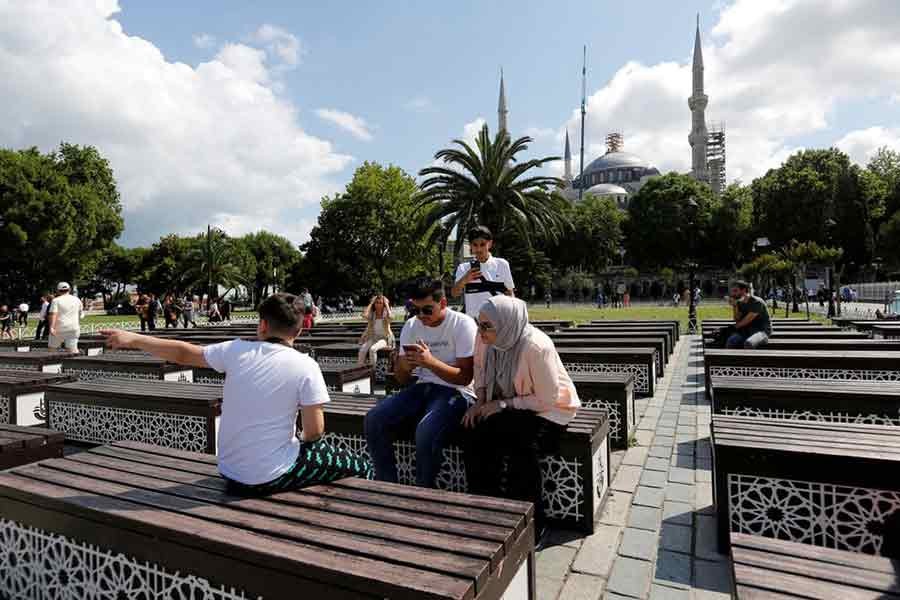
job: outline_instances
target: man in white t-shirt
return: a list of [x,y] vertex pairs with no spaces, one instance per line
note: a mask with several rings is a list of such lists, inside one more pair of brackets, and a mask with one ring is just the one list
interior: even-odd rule
[[49,335],[48,348],[53,349],[65,348],[69,353],[78,354],[78,342],[80,335],[80,321],[83,316],[83,307],[81,301],[70,293],[70,285],[66,282],[60,282],[57,287],[58,296],[53,299],[48,310],[48,323]]
[[416,483],[423,487],[433,487],[451,434],[459,427],[471,401],[475,398],[472,386],[474,363],[474,347],[477,328],[475,321],[460,313],[448,309],[441,281],[420,279],[410,292],[413,316],[405,324],[401,332],[399,355],[395,361],[394,374],[399,383],[405,384],[414,376],[418,378],[417,383],[380,402],[366,414],[365,431],[368,448],[374,464],[376,479],[397,483],[398,477],[393,445],[398,428],[415,422],[416,466]]
[[492,256],[491,251],[493,244],[492,232],[486,226],[477,226],[468,232],[469,246],[475,258],[471,261],[462,263],[457,267],[452,295],[457,298],[465,293],[465,313],[477,320],[481,307],[489,297],[500,294],[512,295],[515,287],[509,264],[505,259]]
[[[244,495],[264,495],[355,476],[371,478],[371,464],[352,453],[337,449],[321,439],[324,433],[324,413],[322,405],[330,400],[320,368],[314,360],[294,349],[293,343],[301,328],[302,318],[296,296],[276,292],[260,304],[257,340],[235,340],[203,347],[175,340],[161,339],[130,332],[114,330],[100,331],[110,347],[142,350],[174,363],[203,368],[211,368],[226,374],[218,436],[218,468],[229,484],[229,492]],[[302,434],[298,440],[296,429],[298,410],[302,424]]]

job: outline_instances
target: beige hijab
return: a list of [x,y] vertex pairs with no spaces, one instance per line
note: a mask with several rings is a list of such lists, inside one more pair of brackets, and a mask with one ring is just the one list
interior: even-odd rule
[[484,377],[486,384],[487,401],[491,401],[496,396],[503,399],[515,397],[514,379],[521,357],[522,351],[533,333],[533,328],[530,324],[526,304],[522,300],[504,295],[498,295],[487,300],[479,311],[494,325],[497,334],[496,343],[486,348]]

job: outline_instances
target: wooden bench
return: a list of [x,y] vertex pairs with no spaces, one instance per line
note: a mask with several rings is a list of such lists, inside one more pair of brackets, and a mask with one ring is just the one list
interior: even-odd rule
[[[353,366],[357,364],[359,345],[355,343],[331,343],[313,347],[312,353],[316,361],[321,367],[336,366],[342,367]],[[387,372],[391,370],[390,359],[391,352],[386,349],[378,351],[378,356],[374,370],[374,382],[379,383],[384,383]]]
[[[610,468],[609,419],[605,410],[581,408],[562,437],[558,454],[544,457],[542,463],[544,486],[543,498],[545,513],[549,519],[563,527],[592,532],[595,520],[607,497],[611,477]],[[368,456],[364,432],[364,416],[378,401],[373,397],[343,394],[332,394],[332,401],[325,405],[327,438],[334,444]],[[458,436],[445,451],[443,465],[437,479],[437,488],[458,492],[466,491],[466,477],[463,456]],[[411,485],[415,484],[415,456],[414,431],[402,433],[394,446],[400,482]]]
[[10,370],[35,371],[49,373],[62,373],[62,361],[70,355],[57,351],[37,351],[21,352],[13,350],[0,352],[0,370]]
[[651,348],[624,348],[620,347],[596,348],[589,347],[573,348],[564,347],[556,349],[570,376],[579,373],[599,373],[604,374],[625,372],[633,375],[635,393],[642,397],[654,396],[657,375],[654,355],[655,351]]
[[49,427],[64,432],[69,440],[97,444],[121,441],[135,441],[200,452],[215,453],[219,419],[223,395],[222,386],[111,378],[85,380],[48,386],[45,394]]
[[706,391],[709,396],[711,377],[749,377],[761,379],[795,379],[824,381],[873,381],[900,382],[900,361],[894,352],[857,351],[801,351],[771,350],[764,348],[755,350],[743,349],[707,349],[704,353],[704,361]]
[[63,360],[62,369],[63,373],[76,375],[79,380],[87,380],[112,377],[131,380],[145,380],[193,382],[193,368],[177,365],[142,353],[129,353],[109,352],[94,356],[86,356],[68,357]]
[[625,325],[664,325],[672,328],[676,341],[680,338],[680,321],[676,320],[639,320],[617,319],[596,319],[583,326],[593,326],[614,325],[618,326]]
[[813,338],[801,339],[791,339],[776,337],[768,342],[764,348],[771,350],[823,350],[844,351],[848,350],[855,351],[889,351],[894,352],[900,350],[900,339],[893,340],[871,339],[817,339]]
[[667,358],[674,352],[674,347],[670,345],[670,337],[666,332],[626,331],[619,330],[599,331],[593,331],[585,330],[580,332],[576,329],[563,332],[556,332],[548,335],[555,343],[556,340],[577,339],[607,339],[614,340],[649,339],[661,341],[663,350],[662,354]]
[[[59,432],[37,427],[27,427],[5,424],[0,424],[0,471],[49,458],[62,457],[64,450],[64,435]],[[2,565],[0,567],[0,581],[3,580]],[[5,549],[0,548],[0,553]],[[4,562],[0,561],[0,566]]]
[[668,339],[668,347],[673,349],[679,339],[679,335],[676,327],[671,325],[637,324],[622,323],[602,326],[598,325],[583,325],[578,327],[566,328],[559,330],[562,332],[579,332],[583,333],[594,332],[598,333],[618,331],[633,334],[636,338],[639,334],[648,333],[665,333]]
[[895,339],[900,338],[900,323],[896,322],[886,322],[885,324],[873,325],[871,329],[875,338],[886,339]]
[[74,380],[73,376],[57,374],[50,374],[33,371],[24,371],[6,370],[0,372],[0,424],[6,424],[26,426],[44,424],[46,420],[46,407],[44,401],[45,390],[50,385]]
[[125,442],[101,447],[60,459],[53,459],[0,474],[0,551],[35,547],[43,550],[17,553],[17,568],[3,574],[0,594],[29,600],[47,597],[100,598],[144,598],[151,600],[194,597],[221,600],[319,598],[337,599],[418,598],[437,600],[532,600],[535,596],[533,508],[529,503],[448,493],[356,479],[350,479],[266,498],[241,498],[229,495],[212,456]]
[[752,417],[712,415],[712,438],[714,465],[714,495],[718,521],[718,540],[720,551],[728,553],[730,532],[755,535],[868,554],[880,554],[884,543],[896,549],[900,543],[900,439],[895,426],[865,425],[790,421]]
[[[0,351],[14,350],[21,352],[28,352],[34,349],[47,351],[49,349],[47,340],[4,340],[0,341]],[[78,346],[79,350],[87,355],[95,355],[103,352],[105,345],[105,341],[94,339],[85,339],[83,338],[79,340]]]
[[665,373],[665,367],[670,356],[665,352],[665,339],[661,337],[595,337],[591,336],[585,337],[571,337],[567,335],[562,337],[552,334],[551,338],[556,348],[577,347],[588,347],[599,348],[616,347],[639,348],[651,348],[655,351],[654,355],[657,377],[662,377]]
[[712,377],[712,409],[715,414],[750,416],[795,420],[829,422],[866,423],[900,426],[900,383],[865,381],[842,382],[838,381],[810,381],[783,379],[762,379],[739,377]]
[[732,534],[732,557],[735,598],[739,600],[794,600],[805,599],[828,600],[900,600],[900,561],[839,550],[814,547],[809,545],[741,534]]
[[589,373],[575,373],[570,374],[583,407],[591,409],[602,409],[607,412],[609,420],[609,432],[610,444],[613,449],[627,449],[629,442],[636,428],[638,416],[636,412],[634,398],[634,376],[630,373],[611,373],[607,374]]

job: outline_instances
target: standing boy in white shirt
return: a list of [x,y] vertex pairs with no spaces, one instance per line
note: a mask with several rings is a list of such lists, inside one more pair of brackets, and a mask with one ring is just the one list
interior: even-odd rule
[[[301,328],[302,316],[296,296],[277,292],[262,302],[258,310],[260,319],[255,341],[238,339],[204,347],[117,330],[100,331],[110,347],[143,350],[170,362],[203,368],[211,368],[226,374],[218,439],[218,466],[232,493],[243,495],[265,495],[353,476],[371,478],[371,467],[367,461],[349,452],[337,449],[321,439],[324,433],[324,413],[322,405],[330,400],[321,371],[315,361],[293,348],[293,343]],[[298,409],[302,423],[302,434],[298,440],[296,431]]]
[[70,285],[66,282],[60,282],[57,287],[58,295],[52,301],[48,310],[48,323],[49,334],[48,349],[64,349],[73,354],[78,354],[78,342],[80,335],[80,321],[83,316],[83,305],[78,298],[70,294]]
[[500,294],[512,295],[515,287],[509,264],[505,259],[492,256],[493,238],[492,233],[486,226],[477,226],[470,230],[467,235],[474,258],[471,262],[462,262],[457,268],[452,293],[453,297],[458,297],[465,293],[465,313],[477,320],[481,307],[488,298]]

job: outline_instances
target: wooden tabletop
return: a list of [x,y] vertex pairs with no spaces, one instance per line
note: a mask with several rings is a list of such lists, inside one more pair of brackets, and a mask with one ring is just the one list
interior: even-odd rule
[[54,430],[36,427],[28,427],[4,424],[0,424],[0,453],[6,453],[20,450],[24,448],[32,448],[44,446],[51,444],[61,444],[64,440],[64,434]]
[[151,398],[169,401],[200,403],[213,406],[221,403],[223,396],[223,384],[196,384],[161,381],[156,380],[152,381],[111,378],[101,378],[88,381],[77,381],[48,386],[47,391],[52,393],[89,395],[100,397],[112,396],[136,400]]
[[0,388],[7,389],[11,387],[30,387],[70,381],[74,380],[74,376],[36,371],[26,371],[7,369],[8,370],[0,369]]
[[533,547],[533,506],[529,503],[352,479],[263,498],[241,498],[226,494],[226,484],[217,471],[216,457],[130,442],[122,442],[0,473],[0,515],[25,505],[40,506],[50,511],[21,512],[28,525],[47,530],[81,526],[81,541],[101,545],[115,539],[114,552],[164,565],[169,570],[206,577],[216,583],[270,598],[322,598],[373,597],[440,599],[500,598],[504,584]]

